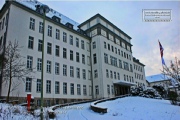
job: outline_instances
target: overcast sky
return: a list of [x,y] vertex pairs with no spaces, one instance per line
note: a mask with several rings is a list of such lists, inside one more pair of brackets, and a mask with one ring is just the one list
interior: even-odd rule
[[[180,2],[178,1],[171,2],[165,1],[159,1],[161,2],[151,1],[148,2],[142,1],[96,1],[94,0],[86,2],[82,0],[80,1],[75,0],[67,1],[58,0],[54,1],[42,0],[38,0],[47,5],[51,8],[72,19],[78,23],[81,23],[98,13],[100,14],[130,36],[133,37],[131,41],[132,45],[133,56],[140,60],[145,65],[145,72],[146,76],[157,74],[161,73],[162,67],[160,54],[158,40],[159,39],[164,49],[164,55],[165,63],[169,66],[171,60],[175,60],[173,59],[177,56],[180,60]],[[142,19],[142,9],[171,9],[172,15],[172,21],[168,22],[144,22]],[[0,0],[0,9],[4,1],[6,0]]]

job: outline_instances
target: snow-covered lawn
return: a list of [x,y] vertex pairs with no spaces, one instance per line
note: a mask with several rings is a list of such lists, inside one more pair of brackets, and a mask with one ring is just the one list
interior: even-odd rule
[[56,119],[63,120],[180,120],[180,106],[175,106],[171,105],[169,101],[165,100],[160,100],[147,98],[139,97],[124,97],[126,98],[122,98],[97,104],[97,106],[107,107],[108,108],[108,112],[104,114],[96,113],[89,108],[90,104],[90,103],[81,104],[62,108],[56,110],[56,114],[57,113]]

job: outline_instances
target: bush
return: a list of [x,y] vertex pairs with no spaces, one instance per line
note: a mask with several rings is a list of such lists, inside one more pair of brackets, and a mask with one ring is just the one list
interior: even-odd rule
[[176,104],[177,99],[178,95],[176,92],[172,91],[168,91],[168,96],[172,104]]

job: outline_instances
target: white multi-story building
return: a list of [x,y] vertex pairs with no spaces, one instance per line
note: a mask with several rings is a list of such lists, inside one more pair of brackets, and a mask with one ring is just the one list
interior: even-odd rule
[[[131,37],[129,36],[105,18],[99,14],[97,14],[81,24],[79,24],[56,11],[50,8],[50,12],[46,14],[45,22],[44,55],[45,56],[44,63],[44,79],[43,90],[45,103],[49,106],[52,102],[61,103],[85,99],[100,98],[112,97],[124,94],[128,94],[131,86],[142,83],[145,83],[145,73],[143,64],[133,59],[132,50]],[[0,12],[0,46],[7,46],[7,42],[16,40],[19,42],[19,46],[23,46],[21,50],[21,55],[25,57],[23,61],[27,63],[27,68],[33,69],[34,73],[32,73],[33,78],[27,77],[25,78],[25,82],[22,82],[17,89],[11,92],[10,97],[17,97],[25,102],[27,93],[30,91],[38,105],[40,103],[41,89],[41,86],[42,49],[43,15],[38,12],[37,6],[42,4],[36,0],[32,1],[7,1]],[[1,87],[0,96],[4,98],[7,94],[7,86],[1,82]],[[141,75],[140,81],[134,74],[133,66],[137,65],[141,66],[141,70],[137,73]]]

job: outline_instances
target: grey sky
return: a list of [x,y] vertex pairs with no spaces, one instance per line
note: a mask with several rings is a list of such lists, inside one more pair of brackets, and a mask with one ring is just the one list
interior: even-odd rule
[[[132,43],[133,56],[140,60],[145,65],[146,75],[151,75],[160,73],[162,68],[160,55],[159,48],[158,39],[159,39],[164,49],[164,58],[167,65],[169,66],[170,60],[174,60],[174,57],[178,57],[180,60],[180,2],[178,1],[171,2],[165,1],[159,1],[161,2],[151,1],[147,2],[143,1],[110,1],[112,2],[104,1],[91,1],[87,2],[81,1],[67,1],[69,2],[61,1],[57,1],[39,0],[43,3],[46,4],[53,9],[57,11],[79,23],[81,23],[98,13],[103,16],[130,36],[132,37],[131,43]],[[142,22],[142,9],[172,9],[172,22]],[[0,0],[0,8],[4,1]]]

